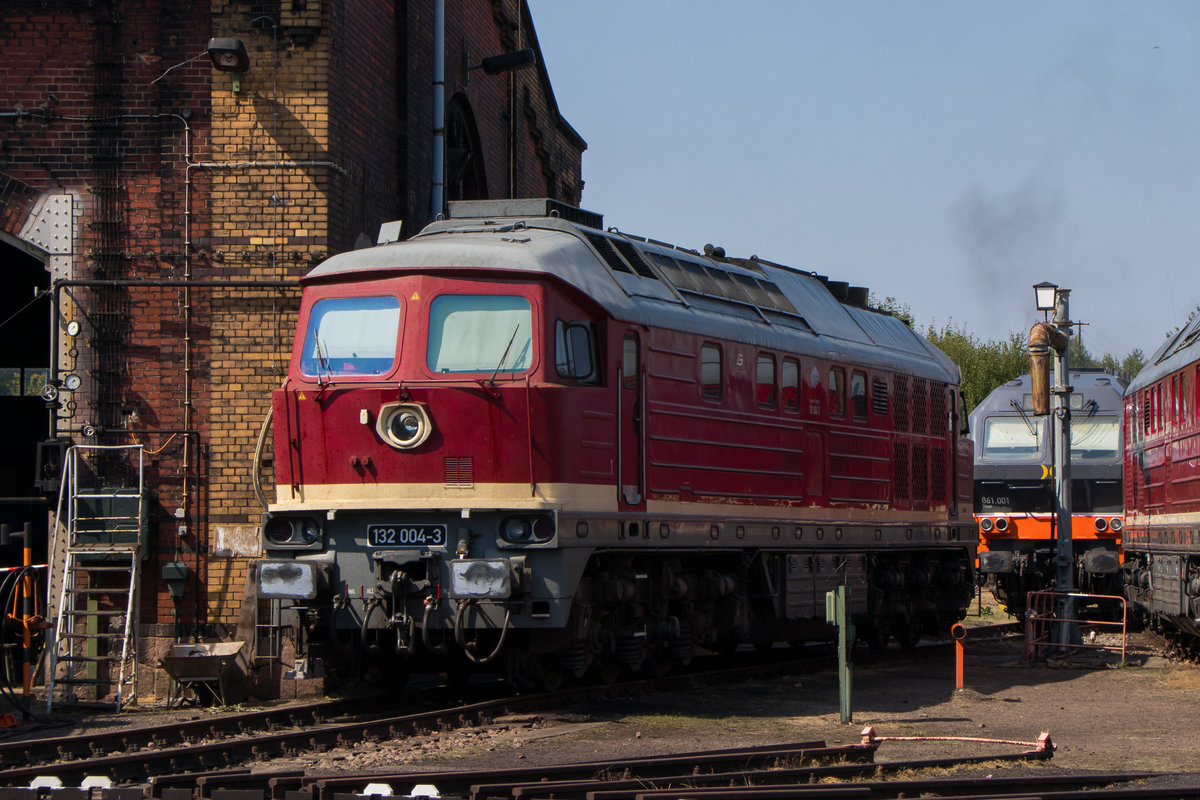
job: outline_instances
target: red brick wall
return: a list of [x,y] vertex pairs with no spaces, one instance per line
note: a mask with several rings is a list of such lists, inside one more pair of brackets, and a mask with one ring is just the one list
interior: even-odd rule
[[[432,3],[307,1],[303,6],[277,0],[195,0],[189,3],[119,0],[5,0],[0,10],[0,227],[16,237],[40,194],[70,191],[75,197],[73,279],[293,282],[323,257],[375,239],[381,221],[403,219],[409,236],[430,219],[432,111]],[[84,322],[84,334],[63,346],[59,367],[89,376],[75,403],[63,409],[62,431],[79,441],[84,424],[105,428],[98,442],[145,445],[151,498],[150,541],[140,612],[148,633],[170,637],[178,619],[184,633],[231,630],[237,618],[247,564],[256,552],[260,512],[252,481],[256,442],[271,391],[283,381],[294,327],[297,288],[122,286],[73,288],[64,295],[63,315]],[[522,0],[455,0],[447,5],[446,100],[461,92],[476,121],[489,196],[549,196],[578,201],[582,140],[557,116],[543,69],[467,79],[462,67],[464,42],[472,60],[536,44]],[[245,43],[252,63],[235,93],[231,75],[214,70],[204,52],[209,36],[237,37]],[[163,563],[184,560],[197,576],[176,610],[160,577]],[[273,495],[269,469],[263,471],[267,496]]]

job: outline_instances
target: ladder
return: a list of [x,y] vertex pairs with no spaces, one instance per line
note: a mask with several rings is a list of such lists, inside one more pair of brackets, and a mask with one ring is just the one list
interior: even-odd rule
[[119,710],[136,698],[136,644],[139,566],[142,559],[147,507],[144,488],[144,452],[141,445],[76,445],[67,449],[58,504],[59,533],[54,537],[51,560],[58,596],[55,608],[55,643],[49,650],[47,675],[47,713],[51,710],[57,686],[64,701],[108,703]]

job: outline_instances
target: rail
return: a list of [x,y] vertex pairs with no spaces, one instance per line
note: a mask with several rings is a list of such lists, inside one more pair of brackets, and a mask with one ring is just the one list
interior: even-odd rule
[[[1061,648],[1066,651],[1105,651],[1120,652],[1120,664],[1125,664],[1127,648],[1127,625],[1128,611],[1126,598],[1119,596],[1070,592],[1032,591],[1027,593],[1027,609],[1025,613],[1026,661],[1040,660],[1050,650]],[[1069,617],[1060,613],[1060,609],[1078,608],[1082,605],[1101,607],[1119,605],[1120,611],[1119,619],[1105,618],[1082,618],[1074,611]],[[1055,630],[1062,625],[1078,625],[1082,634],[1085,628],[1090,629],[1079,641],[1060,641],[1069,637],[1054,638]],[[1120,645],[1111,644],[1096,635],[1107,628],[1119,630]]]

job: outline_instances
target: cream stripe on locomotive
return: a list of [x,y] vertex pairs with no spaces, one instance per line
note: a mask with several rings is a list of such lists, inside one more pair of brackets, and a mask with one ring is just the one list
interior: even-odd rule
[[[300,486],[293,497],[291,486],[277,487],[276,511],[295,511],[313,508],[343,510],[409,510],[415,505],[425,508],[474,509],[490,510],[498,508],[522,510],[537,509],[567,510],[577,513],[617,513],[616,490],[610,486],[557,483],[538,484],[532,497],[529,483],[478,484],[469,488],[448,488],[439,483],[387,483],[383,484],[317,484]],[[866,508],[825,508],[806,506],[762,506],[746,504],[663,501],[648,500],[645,511],[633,516],[685,515],[689,517],[764,519],[796,518],[796,522],[895,521],[895,512],[885,506]],[[944,513],[933,511],[907,511],[904,517],[914,524],[945,522]]]

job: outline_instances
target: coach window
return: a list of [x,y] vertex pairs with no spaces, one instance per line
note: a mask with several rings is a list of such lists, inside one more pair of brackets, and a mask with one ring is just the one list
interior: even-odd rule
[[568,322],[558,319],[555,326],[556,350],[556,373],[561,377],[591,382],[595,376],[591,325],[585,322]]
[[701,351],[701,396],[707,400],[718,401],[722,398],[723,386],[722,353],[718,346],[710,344],[703,344]]
[[781,365],[781,377],[780,381],[782,405],[784,410],[793,413],[799,412],[800,408],[799,365],[795,359],[785,358]]
[[756,398],[759,406],[765,408],[776,408],[775,361],[774,356],[767,354],[759,354],[757,358],[756,371]]
[[624,338],[623,343],[622,366],[622,382],[625,389],[633,389],[637,387],[639,368],[639,340],[637,334],[627,333]]
[[856,371],[851,375],[850,395],[853,418],[857,421],[865,421],[867,416],[867,401],[866,378],[864,373]]
[[842,367],[830,367],[829,374],[828,394],[829,398],[829,413],[831,417],[845,417],[845,373]]

